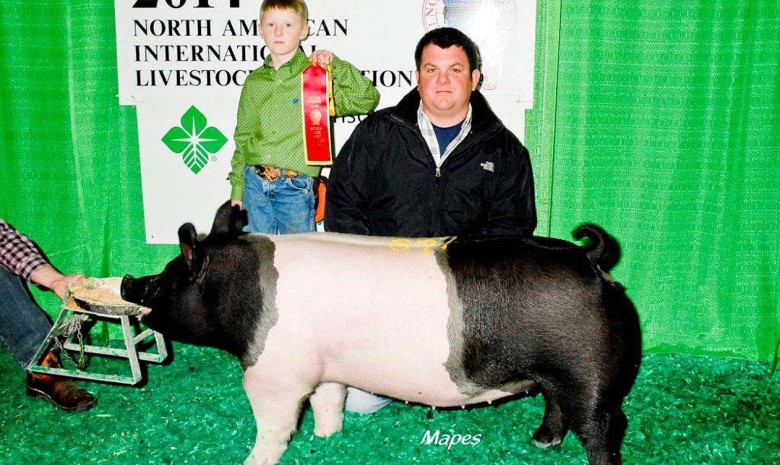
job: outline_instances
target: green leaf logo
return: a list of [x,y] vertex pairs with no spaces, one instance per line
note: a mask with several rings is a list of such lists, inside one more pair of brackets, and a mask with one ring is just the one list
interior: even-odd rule
[[216,127],[208,127],[207,118],[195,106],[191,106],[180,119],[181,127],[174,127],[169,130],[162,140],[169,149],[175,153],[181,154],[184,164],[195,174],[199,173],[209,160],[209,154],[216,154],[225,144],[228,140]]

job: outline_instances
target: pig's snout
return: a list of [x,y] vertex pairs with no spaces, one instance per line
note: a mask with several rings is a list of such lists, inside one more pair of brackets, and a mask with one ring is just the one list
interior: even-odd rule
[[122,299],[129,302],[153,309],[155,308],[160,296],[160,275],[155,275],[136,278],[130,275],[125,275],[122,279],[120,286],[120,294]]
[[127,274],[122,278],[120,286],[120,294],[123,300],[128,300],[129,296],[129,288],[135,280],[131,275]]
[[122,299],[126,301],[142,305],[143,291],[139,285],[139,280],[128,274],[122,278],[120,286],[120,294]]

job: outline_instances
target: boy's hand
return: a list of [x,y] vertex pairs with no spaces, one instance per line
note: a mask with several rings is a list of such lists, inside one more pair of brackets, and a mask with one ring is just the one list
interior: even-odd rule
[[243,209],[243,205],[242,201],[234,199],[231,199],[231,206],[237,206],[242,209]]
[[327,50],[315,50],[309,57],[312,64],[318,64],[324,67],[329,66],[332,62],[334,57],[333,53]]

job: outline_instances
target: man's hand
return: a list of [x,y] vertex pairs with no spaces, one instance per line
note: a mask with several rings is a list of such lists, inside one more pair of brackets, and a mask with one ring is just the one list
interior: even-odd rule
[[31,282],[49,289],[59,296],[62,300],[66,299],[69,289],[86,278],[80,274],[64,275],[56,270],[50,265],[46,265],[35,271],[30,278]]

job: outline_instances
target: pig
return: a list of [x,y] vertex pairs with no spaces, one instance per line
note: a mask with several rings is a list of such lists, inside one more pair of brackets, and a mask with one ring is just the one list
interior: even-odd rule
[[242,233],[245,212],[226,203],[217,213],[210,235],[199,241],[193,224],[184,224],[178,231],[181,252],[160,274],[141,278],[123,277],[121,297],[148,308],[142,322],[173,340],[219,348],[237,356],[243,368],[243,384],[257,424],[256,442],[245,465],[277,464],[296,428],[302,404],[308,399],[313,410],[316,436],[325,437],[341,431],[346,385],[401,400],[438,407],[454,407],[485,403],[537,389],[545,399],[544,419],[532,439],[541,448],[559,444],[570,428],[584,446],[591,465],[620,465],[620,449],[628,423],[621,406],[639,371],[642,340],[636,310],[622,288],[605,270],[616,262],[620,246],[601,228],[590,223],[575,229],[574,238],[590,240],[582,247],[567,241],[537,237],[429,238],[388,238],[317,232],[278,236]]

